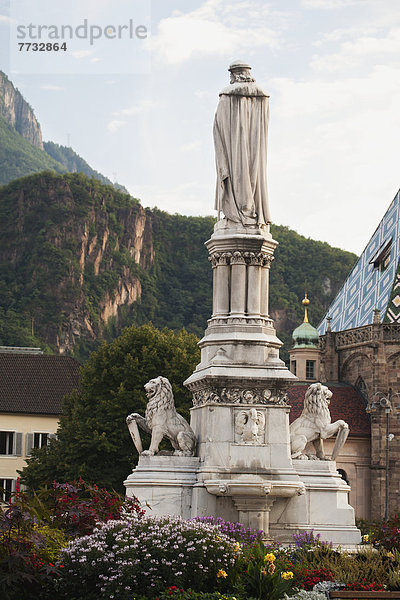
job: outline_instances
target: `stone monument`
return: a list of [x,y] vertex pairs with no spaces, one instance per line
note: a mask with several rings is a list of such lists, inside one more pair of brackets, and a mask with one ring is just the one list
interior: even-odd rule
[[[175,513],[187,517],[213,515],[263,530],[266,538],[273,536],[282,541],[289,541],[293,532],[312,528],[324,538],[345,545],[355,545],[361,538],[354,524],[354,512],[347,502],[348,488],[337,473],[333,461],[312,461],[292,460],[288,417],[287,388],[296,379],[279,357],[280,343],[268,312],[269,272],[277,242],[271,236],[266,170],[268,119],[268,96],[254,81],[247,63],[236,61],[230,65],[231,83],[221,91],[214,125],[217,183],[215,205],[218,217],[212,236],[206,243],[213,272],[213,310],[204,337],[200,340],[201,361],[193,373],[184,383],[192,393],[191,428],[197,444],[195,456],[147,456],[142,451],[137,467],[125,482],[128,495],[133,494],[148,502],[155,514]],[[330,506],[332,517],[320,509],[313,514],[314,506]],[[143,425],[143,418],[138,415],[131,420]]]

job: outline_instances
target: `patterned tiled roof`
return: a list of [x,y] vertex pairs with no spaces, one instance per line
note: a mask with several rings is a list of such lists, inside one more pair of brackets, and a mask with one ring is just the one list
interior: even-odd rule
[[[368,415],[365,410],[366,406],[366,402],[362,396],[353,386],[343,383],[327,383],[328,388],[333,392],[330,404],[331,421],[342,419],[349,424],[350,431],[350,435],[361,436],[370,436],[370,420]],[[305,384],[298,383],[290,387],[288,391],[289,403],[291,407],[289,418],[290,422],[299,417],[303,409],[305,392],[309,386]]]
[[77,387],[79,383],[80,365],[74,358],[56,355],[37,355],[0,353],[0,413],[17,413],[51,415],[61,415],[61,405],[63,397]]
[[[342,331],[370,324],[373,320],[373,310],[376,308],[380,310],[382,320],[386,322],[400,322],[400,274],[398,268],[400,261],[400,194],[399,190],[358,261],[355,265],[318,328],[320,335],[326,333],[327,323],[327,316],[331,317],[331,331]],[[381,259],[390,249],[390,259],[387,265],[380,266]]]

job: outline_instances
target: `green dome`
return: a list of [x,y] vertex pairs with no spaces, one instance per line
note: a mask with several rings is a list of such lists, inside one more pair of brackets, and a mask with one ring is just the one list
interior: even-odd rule
[[294,348],[311,347],[318,347],[319,335],[317,329],[312,326],[309,322],[303,322],[300,326],[295,329],[292,335],[294,342]]

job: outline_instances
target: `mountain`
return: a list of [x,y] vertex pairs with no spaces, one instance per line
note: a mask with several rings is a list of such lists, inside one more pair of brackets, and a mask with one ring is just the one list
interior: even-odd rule
[[44,151],[33,145],[24,138],[10,125],[6,122],[4,118],[0,117],[0,184],[4,184],[30,173],[45,170],[52,170],[58,173],[66,172],[67,170],[64,166],[53,159]]
[[[49,171],[18,179],[0,188],[0,345],[41,345],[63,353],[72,353],[83,361],[102,339],[111,339],[119,334],[124,326],[134,323],[142,324],[150,320],[158,327],[184,328],[201,336],[211,313],[212,273],[204,244],[211,234],[215,220],[211,217],[187,217],[143,208],[137,200],[124,193],[78,173],[57,175]],[[311,321],[316,325],[337,293],[356,257],[350,253],[301,236],[285,227],[275,226],[272,234],[280,242],[271,271],[271,312],[281,338],[287,341],[293,329],[302,319],[301,300],[306,289],[312,301],[310,312]]]
[[43,150],[43,146],[41,129],[32,109],[17,89],[13,85],[4,73],[0,71],[0,116],[24,138],[34,146]]
[[68,172],[79,172],[98,180],[104,184],[111,185],[117,189],[127,193],[129,192],[124,187],[117,183],[112,183],[109,179],[90,167],[88,163],[73,150],[72,148],[56,144],[56,143],[50,141],[48,142],[44,142],[44,148],[48,155],[65,167]]
[[87,162],[70,148],[51,142],[43,142],[41,128],[35,116],[32,108],[4,73],[0,71],[0,184],[5,184],[17,178],[36,172],[51,170],[57,173],[74,172],[80,172],[97,179],[103,183],[111,185],[127,193],[126,189],[117,183],[113,183],[107,178],[90,167]]

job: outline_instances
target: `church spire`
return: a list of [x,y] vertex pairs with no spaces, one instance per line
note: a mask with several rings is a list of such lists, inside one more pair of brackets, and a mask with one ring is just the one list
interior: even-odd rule
[[310,301],[307,296],[307,292],[305,292],[305,296],[303,300],[302,299],[302,303],[304,307],[305,312],[304,317],[304,323],[308,323],[309,322],[307,308],[310,303]]

